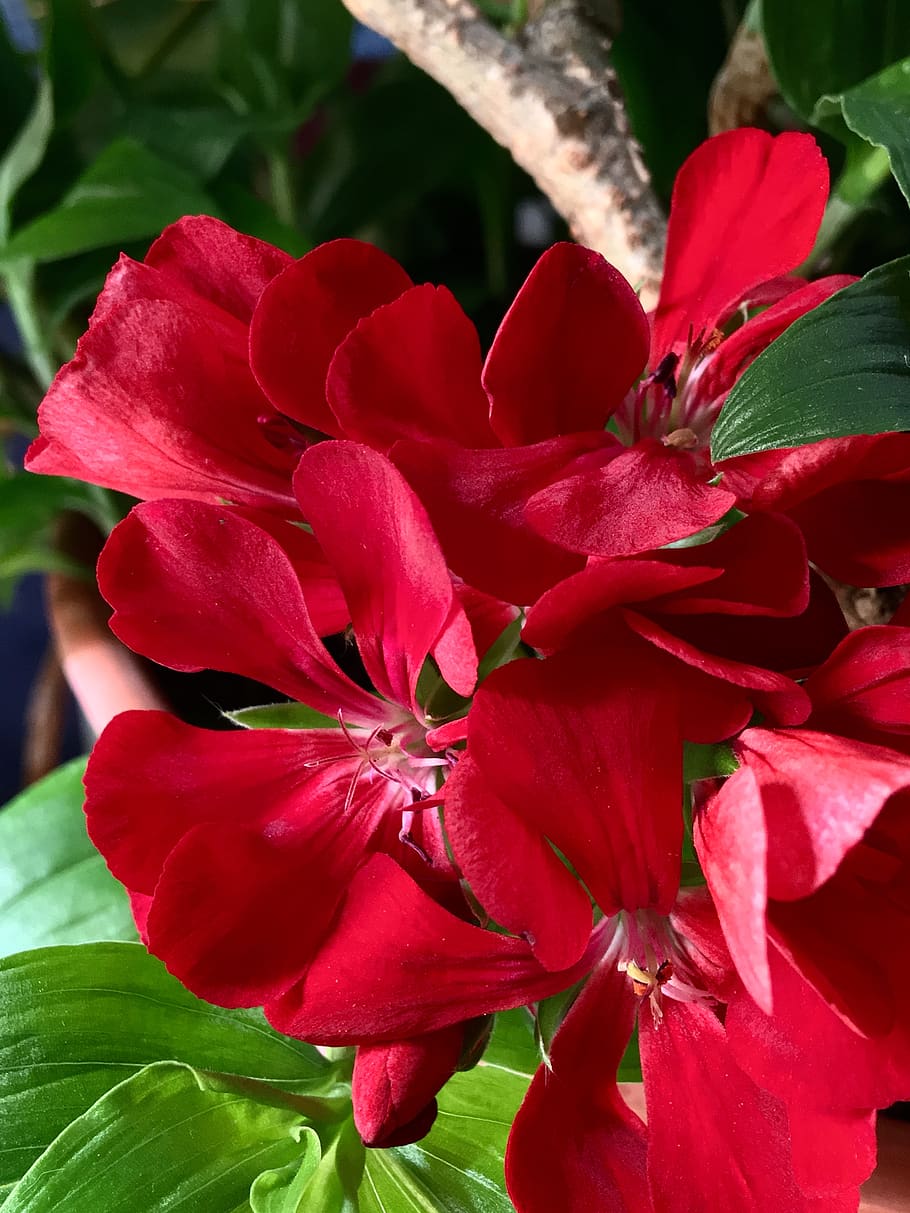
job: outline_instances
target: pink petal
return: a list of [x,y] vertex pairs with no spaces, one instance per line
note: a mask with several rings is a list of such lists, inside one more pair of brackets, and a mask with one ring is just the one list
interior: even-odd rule
[[405,442],[397,444],[391,455],[420,498],[430,517],[450,568],[468,583],[503,600],[521,605],[534,601],[544,590],[582,567],[583,560],[549,543],[530,528],[523,515],[527,499],[545,484],[564,475],[579,457],[618,448],[618,443],[607,434],[591,434],[557,439],[530,447],[518,447],[506,450],[467,450],[441,444]]
[[482,353],[475,328],[446,287],[416,286],[361,320],[334,353],[326,385],[330,406],[344,434],[385,452],[399,439],[449,440],[466,447],[483,447],[496,445],[488,420],[489,405],[480,383]]
[[359,1044],[398,1040],[443,1028],[464,1019],[533,1002],[574,984],[591,965],[588,958],[560,973],[549,973],[536,962],[526,942],[485,931],[454,917],[431,899],[388,856],[376,855],[355,876],[332,932],[299,984],[265,1007],[267,1018],[278,1030],[321,1044]]
[[336,437],[344,433],[326,402],[326,378],[335,350],[362,317],[399,296],[411,286],[408,275],[391,257],[370,245],[353,239],[340,239],[321,245],[289,267],[264,291],[252,319],[250,334],[250,362],[262,390],[280,413]]
[[655,1208],[676,1213],[703,1213],[707,1210],[734,1210],[741,1213],[808,1213],[808,1205],[794,1178],[786,1106],[758,1087],[733,1061],[722,1024],[712,1009],[700,1003],[682,1003],[663,999],[663,1021],[657,1026],[645,1002],[639,1018],[639,1041],[648,1113],[648,1175]]
[[509,931],[527,939],[539,961],[548,969],[564,969],[578,960],[586,948],[592,925],[591,904],[581,885],[553,851],[540,832],[494,794],[469,756],[462,758],[445,784],[445,828],[456,859],[475,896],[491,916]]
[[114,610],[110,627],[129,647],[172,668],[185,670],[216,669],[251,677],[333,716],[343,707],[351,722],[371,723],[381,719],[381,704],[338,670],[312,626],[301,581],[288,555],[269,533],[229,509],[193,502],[168,500],[141,504],[112,532],[98,563],[99,588]]
[[733,493],[706,483],[688,452],[676,450],[648,438],[615,457],[607,464],[549,484],[529,498],[524,514],[532,527],[548,540],[570,550],[603,557],[627,555],[659,547],[695,533],[718,521],[737,501]]
[[524,283],[498,330],[484,367],[483,380],[491,405],[490,423],[504,446],[533,444],[563,434],[601,428],[644,369],[649,349],[649,324],[634,291],[619,272],[594,251],[568,243],[558,243],[542,255]]
[[[435,1095],[453,1074],[459,1061],[464,1035],[464,1025],[456,1024],[448,1028],[400,1042],[359,1046],[356,1054],[352,1083],[352,1095],[355,1124],[365,1145],[384,1148],[391,1144],[406,1144],[424,1135],[429,1127],[423,1123],[428,1104],[432,1111],[430,1124],[435,1116]],[[402,1130],[408,1130],[416,1121],[422,1131],[413,1136],[407,1131],[402,1141]]]
[[685,343],[689,334],[709,333],[759,284],[795,269],[810,253],[828,196],[828,165],[811,135],[788,132],[775,138],[763,131],[745,128],[722,133],[701,145],[687,160],[677,176],[672,199],[664,273],[659,304],[653,320],[652,365],[672,349]]
[[674,685],[656,687],[632,660],[615,651],[602,655],[586,649],[563,652],[544,661],[520,660],[493,672],[478,692],[469,717],[468,752],[491,790],[533,829],[550,839],[574,867],[605,914],[647,908],[667,912],[678,889],[682,823],[678,796],[682,757],[680,706]]
[[233,321],[225,325],[170,301],[141,299],[118,306],[91,327],[80,341],[74,358],[58,374],[38,412],[41,435],[31,447],[25,464],[31,471],[75,477],[145,498],[168,496],[230,501],[296,514],[289,484],[295,460],[291,452],[278,450],[266,438],[257,420],[266,404],[248,369],[243,331]]
[[384,456],[352,442],[321,443],[303,456],[295,481],[298,497],[322,547],[336,571],[348,603],[361,656],[376,689],[393,702],[413,708],[416,683],[428,653],[433,653],[447,682],[459,694],[470,695],[476,681],[477,665],[469,623],[456,597],[450,575],[425,510],[398,470]]
[[552,1213],[556,1210],[590,1210],[599,1213],[653,1213],[646,1178],[646,1131],[640,1119],[625,1105],[616,1085],[616,1072],[634,1023],[635,1003],[627,978],[608,963],[595,970],[553,1040],[550,1067],[540,1066],[513,1123],[505,1161],[507,1188],[518,1213]]

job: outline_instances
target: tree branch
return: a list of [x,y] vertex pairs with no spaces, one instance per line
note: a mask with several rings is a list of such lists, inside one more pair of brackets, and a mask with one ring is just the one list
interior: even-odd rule
[[343,0],[355,17],[386,37],[443,86],[491,134],[536,181],[580,242],[599,251],[641,290],[644,306],[654,306],[660,278],[666,225],[628,123],[617,80],[608,60],[609,38],[582,10],[577,0],[550,0],[539,17],[525,26],[518,41],[506,38],[481,16],[470,0]]

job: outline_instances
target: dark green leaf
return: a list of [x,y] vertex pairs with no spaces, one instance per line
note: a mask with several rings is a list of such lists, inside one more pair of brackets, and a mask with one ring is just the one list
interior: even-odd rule
[[303,704],[292,702],[246,708],[224,713],[225,717],[246,728],[300,729],[340,727],[338,718],[323,714]]
[[340,1098],[331,1068],[313,1047],[273,1032],[258,1010],[225,1010],[196,999],[138,944],[111,942],[52,948],[18,954],[0,962],[0,1183],[18,1178],[63,1128],[113,1086],[153,1061],[175,1059],[205,1070],[255,1079],[301,1096]]
[[757,451],[806,444],[830,437],[910,429],[910,258],[903,258],[874,270],[795,322],[753,362],[731,392],[715,426],[712,441],[712,457],[716,461]]
[[304,234],[279,220],[271,206],[242,186],[228,183],[212,186],[213,196],[224,219],[238,230],[281,248],[295,257],[300,257],[310,250],[312,243]]
[[86,834],[83,804],[82,776],[85,764],[82,758],[64,766],[20,794],[0,812],[0,956],[53,944],[71,944],[109,939],[135,940],[136,935],[126,893],[114,879]]
[[213,203],[188,173],[156,156],[131,139],[121,138],[109,145],[78,181],[59,206],[33,221],[14,235],[3,255],[4,259],[27,258],[42,262],[105,246],[119,247],[126,243],[155,236],[167,225],[185,214],[214,213]]
[[14,141],[5,152],[0,163],[0,248],[8,241],[10,226],[10,206],[19,186],[30,177],[42,161],[53,126],[53,100],[50,81],[42,76],[30,115]]
[[4,1213],[81,1213],[128,1210],[132,1213],[202,1213],[238,1213],[249,1208],[250,1187],[264,1169],[287,1166],[302,1152],[298,1140],[303,1118],[292,1110],[264,1104],[237,1094],[189,1067],[172,1061],[153,1064],[112,1088],[61,1133],[14,1188],[4,1205]]
[[47,17],[43,27],[44,43],[43,56],[47,72],[53,85],[58,124],[75,114],[89,97],[98,78],[100,66],[97,47],[91,33],[89,0],[48,0]]
[[772,67],[783,94],[792,107],[809,120],[820,97],[839,93],[859,83],[894,61],[910,55],[910,4],[902,0],[762,0],[762,24]]
[[32,57],[15,48],[10,36],[10,29],[6,22],[0,21],[0,148],[5,150],[17,135],[33,106],[37,84],[33,67]]
[[835,108],[841,113],[849,129],[870,143],[885,150],[889,157],[891,169],[905,197],[910,201],[910,57],[892,65],[874,77],[836,97],[823,98],[816,108],[816,116],[828,113]]

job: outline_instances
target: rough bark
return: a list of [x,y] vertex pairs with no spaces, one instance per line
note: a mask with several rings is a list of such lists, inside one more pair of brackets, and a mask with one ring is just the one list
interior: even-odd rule
[[536,20],[529,21],[515,40],[505,37],[467,0],[343,0],[354,16],[385,36],[444,87],[494,137],[533,178],[568,223],[576,240],[599,251],[641,290],[645,307],[654,305],[662,266],[665,224],[638,147],[631,134],[616,76],[608,62],[609,36],[576,0],[550,0]]

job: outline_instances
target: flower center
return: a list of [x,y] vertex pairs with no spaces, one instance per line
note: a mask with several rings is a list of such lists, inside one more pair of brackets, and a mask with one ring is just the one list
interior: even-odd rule
[[604,960],[626,974],[636,997],[649,1002],[655,1026],[659,1026],[663,1018],[662,999],[666,997],[685,1002],[713,1000],[701,986],[697,965],[690,956],[687,941],[680,936],[668,918],[648,909],[633,912],[623,911],[611,922],[612,929]]
[[723,401],[713,400],[705,388],[704,376],[713,354],[724,338],[719,329],[690,340],[684,355],[670,353],[663,358],[652,373],[630,391],[614,418],[619,436],[628,446],[647,437],[660,439],[667,446],[692,452],[700,461],[705,461],[711,431]]

